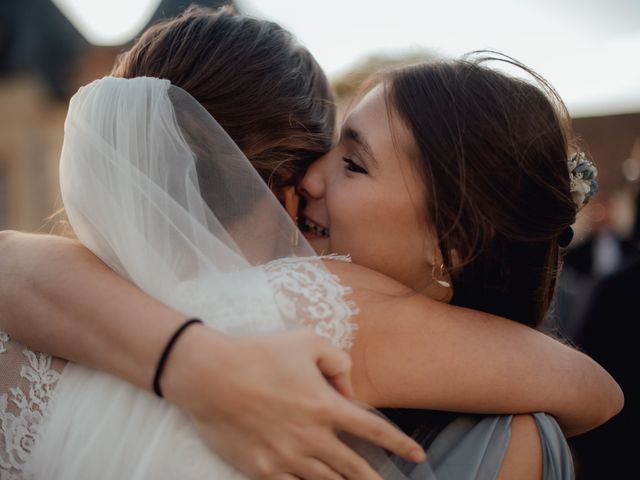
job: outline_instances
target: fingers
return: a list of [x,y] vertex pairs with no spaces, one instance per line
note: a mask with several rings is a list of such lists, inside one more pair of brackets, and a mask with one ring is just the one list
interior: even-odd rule
[[355,397],[355,392],[352,384],[350,375],[347,373],[342,373],[332,377],[327,377],[332,386],[342,395],[348,399],[353,400]]
[[345,478],[321,461],[314,458],[308,458],[299,462],[294,471],[294,474],[298,477],[305,480],[342,480]]
[[350,373],[352,364],[349,355],[342,351],[332,346],[326,341],[316,337],[315,342],[317,347],[316,354],[317,355],[316,364],[323,374],[325,376],[329,378]]
[[[339,410],[334,413],[338,418],[338,429],[342,430],[386,449],[410,461],[419,463],[425,460],[425,453],[421,446],[389,422],[371,412],[349,403],[341,415]],[[352,385],[350,380],[351,360],[347,354],[334,348],[323,340],[318,346],[317,364],[322,373],[328,378],[338,391],[349,398],[354,398]]]
[[343,478],[351,480],[382,480],[382,477],[359,455],[339,440],[333,435],[329,435],[322,444],[326,446],[319,457],[320,460],[330,467],[339,475],[338,478]]
[[368,411],[354,405],[349,405],[349,411],[344,413],[344,417],[340,418],[338,428],[343,431],[355,436],[361,438],[392,452],[407,460],[417,463],[423,462],[426,458],[423,448],[416,442],[388,421]]
[[315,340],[318,347],[316,363],[321,372],[338,392],[350,399],[355,398],[355,393],[352,385],[350,376],[352,363],[350,357],[344,352],[331,346],[329,343],[321,339]]

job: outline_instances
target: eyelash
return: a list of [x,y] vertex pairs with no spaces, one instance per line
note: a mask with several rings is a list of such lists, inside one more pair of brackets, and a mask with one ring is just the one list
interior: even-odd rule
[[347,157],[342,157],[343,161],[345,164],[345,168],[350,171],[355,173],[362,174],[368,174],[367,170],[355,163],[354,161]]

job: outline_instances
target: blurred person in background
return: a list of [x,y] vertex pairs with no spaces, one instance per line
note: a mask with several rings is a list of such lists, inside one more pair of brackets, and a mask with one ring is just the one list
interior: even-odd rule
[[[569,341],[575,341],[581,334],[584,318],[587,313],[588,303],[584,300],[590,297],[597,282],[624,266],[640,252],[638,245],[630,238],[621,233],[617,220],[619,206],[614,194],[610,194],[602,199],[597,199],[585,209],[580,220],[583,236],[575,241],[567,250],[564,266],[560,276],[557,298],[554,307],[544,326]],[[627,193],[621,188],[618,197]]]
[[[582,328],[575,341],[576,345],[606,368],[616,379],[625,393],[625,405],[621,413],[601,428],[573,438],[570,442],[574,450],[577,466],[577,478],[581,480],[593,480],[607,478],[626,478],[637,469],[635,442],[620,440],[634,438],[640,419],[639,401],[640,379],[637,372],[638,358],[633,352],[637,351],[636,336],[637,325],[640,318],[640,304],[637,299],[640,292],[640,253],[636,253],[612,273],[597,281],[589,298],[584,298],[585,308],[581,322]],[[635,220],[629,242],[640,248],[640,192],[635,200]]]

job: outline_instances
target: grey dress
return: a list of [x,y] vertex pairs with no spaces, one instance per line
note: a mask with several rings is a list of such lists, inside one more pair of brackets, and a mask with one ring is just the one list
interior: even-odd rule
[[[466,416],[459,416],[445,427],[427,448],[428,468],[434,474],[431,478],[421,472],[421,466],[414,467],[409,474],[409,478],[417,480],[430,478],[458,480],[485,479],[496,479],[509,441],[511,416],[493,416],[481,418]],[[557,423],[552,417],[543,413],[533,414],[540,436],[543,454],[543,479],[548,480],[566,480],[574,478],[573,464],[568,444]]]
[[[378,450],[349,439],[349,443],[361,453],[386,480],[408,479],[413,480],[490,480],[496,478],[503,460],[509,441],[511,432],[510,427],[512,416],[498,416],[464,415],[415,410],[383,409],[382,413],[397,424],[421,444],[427,452],[427,461],[418,465],[404,461],[396,457],[382,456]],[[544,413],[535,413],[534,416],[540,436],[543,454],[543,480],[570,480],[575,478],[571,454],[567,441],[554,418]]]

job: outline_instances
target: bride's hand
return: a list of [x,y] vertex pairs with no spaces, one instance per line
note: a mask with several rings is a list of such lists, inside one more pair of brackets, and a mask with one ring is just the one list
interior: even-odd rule
[[166,398],[191,414],[202,436],[211,448],[252,479],[341,479],[380,479],[379,475],[358,455],[338,439],[336,432],[343,431],[372,442],[412,461],[423,461],[424,454],[420,446],[382,418],[357,406],[347,398],[352,392],[349,376],[351,366],[349,357],[312,333],[303,330],[286,333],[220,341],[220,336],[211,335],[207,327],[196,326],[187,330],[174,347],[162,378],[162,387]]

